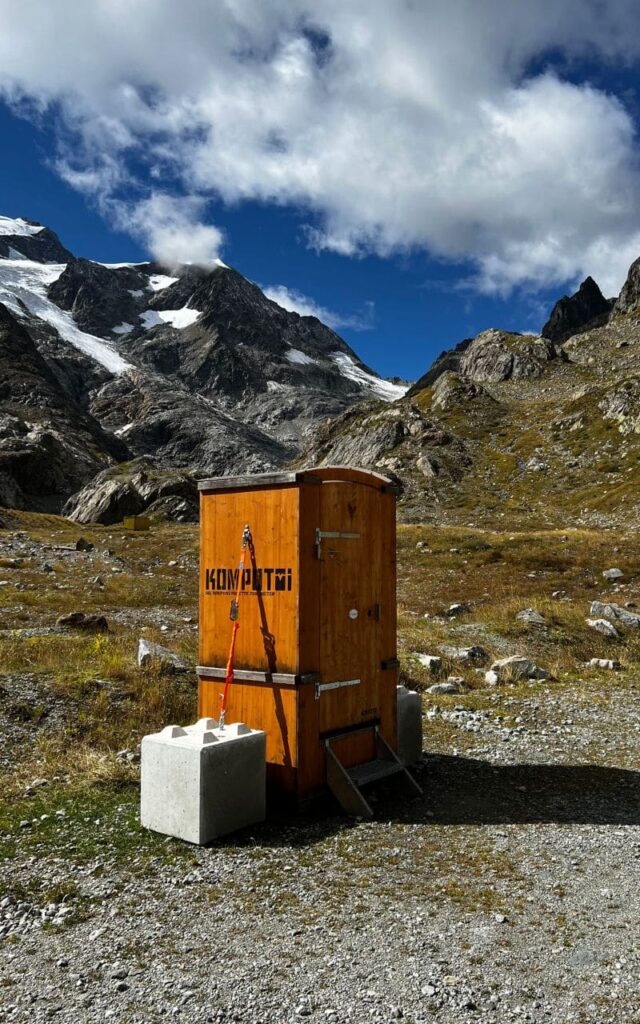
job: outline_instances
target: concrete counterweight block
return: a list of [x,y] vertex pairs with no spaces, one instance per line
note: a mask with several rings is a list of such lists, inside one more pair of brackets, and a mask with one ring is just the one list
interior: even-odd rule
[[421,699],[419,693],[409,690],[400,684],[397,688],[397,754],[403,764],[410,765],[420,760],[422,753],[422,712]]
[[240,723],[226,725],[222,731],[214,719],[200,719],[195,725],[184,728],[172,725],[155,734],[144,736],[141,746],[141,823],[146,828],[200,845],[241,828],[263,821],[265,817],[266,755],[266,734]]

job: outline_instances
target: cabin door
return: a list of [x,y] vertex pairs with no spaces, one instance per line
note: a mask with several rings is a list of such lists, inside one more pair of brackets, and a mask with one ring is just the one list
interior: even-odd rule
[[[381,717],[379,694],[380,666],[383,655],[384,616],[395,615],[395,608],[384,607],[381,580],[384,569],[378,521],[380,494],[372,488],[347,482],[324,482],[321,491],[319,532],[317,538],[320,563],[320,660],[322,679],[318,699],[319,705],[320,732],[326,732],[373,721]],[[354,760],[366,759],[374,754],[363,750],[363,745],[372,747],[372,737],[352,742],[340,753],[348,764],[352,750]]]

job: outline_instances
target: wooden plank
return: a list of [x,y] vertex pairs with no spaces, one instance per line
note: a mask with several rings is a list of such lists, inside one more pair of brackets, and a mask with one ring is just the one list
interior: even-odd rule
[[233,490],[252,489],[262,487],[270,487],[303,483],[320,484],[322,479],[313,472],[301,471],[294,472],[269,473],[230,477],[207,478],[198,482],[198,490],[202,492],[215,492]]

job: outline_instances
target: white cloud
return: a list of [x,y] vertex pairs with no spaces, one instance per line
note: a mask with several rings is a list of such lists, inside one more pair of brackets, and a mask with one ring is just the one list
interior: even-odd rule
[[405,0],[269,0],[183,0],[179,13],[169,0],[105,0],[79,5],[73,0],[34,0],[21,4],[0,0],[0,85],[6,97],[39,113],[54,101],[62,130],[59,168],[69,182],[89,194],[162,258],[208,260],[218,254],[222,238],[205,220],[206,198],[293,203],[309,211],[311,242],[345,254],[388,253],[420,247],[446,260],[472,260],[475,285],[483,291],[505,293],[515,286],[544,286],[592,273],[608,293],[618,289],[631,258],[640,252],[640,174],[633,122],[618,98],[585,84],[578,85],[543,67],[551,49],[576,73],[580,60],[632,62],[640,55],[640,27],[635,0],[539,0],[535,2],[450,0],[410,3]]
[[363,331],[372,329],[374,325],[374,303],[367,302],[361,314],[341,315],[317,303],[312,299],[298,291],[281,285],[263,287],[263,291],[267,297],[288,311],[295,312],[302,316],[314,316],[333,329],[348,328],[357,331]]

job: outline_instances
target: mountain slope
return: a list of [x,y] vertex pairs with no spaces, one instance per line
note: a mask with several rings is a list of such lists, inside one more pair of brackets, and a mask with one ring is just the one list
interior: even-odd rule
[[[619,301],[603,316],[601,305],[590,322],[575,316],[573,333],[557,344],[548,338],[489,330],[441,355],[430,370],[393,407],[371,402],[354,408],[323,428],[300,464],[354,462],[394,474],[403,485],[400,509],[404,520],[461,523],[565,526],[570,524],[599,525],[637,525],[640,517],[640,261],[633,265]],[[594,294],[591,285],[583,286],[573,306],[584,308],[584,292]]]

